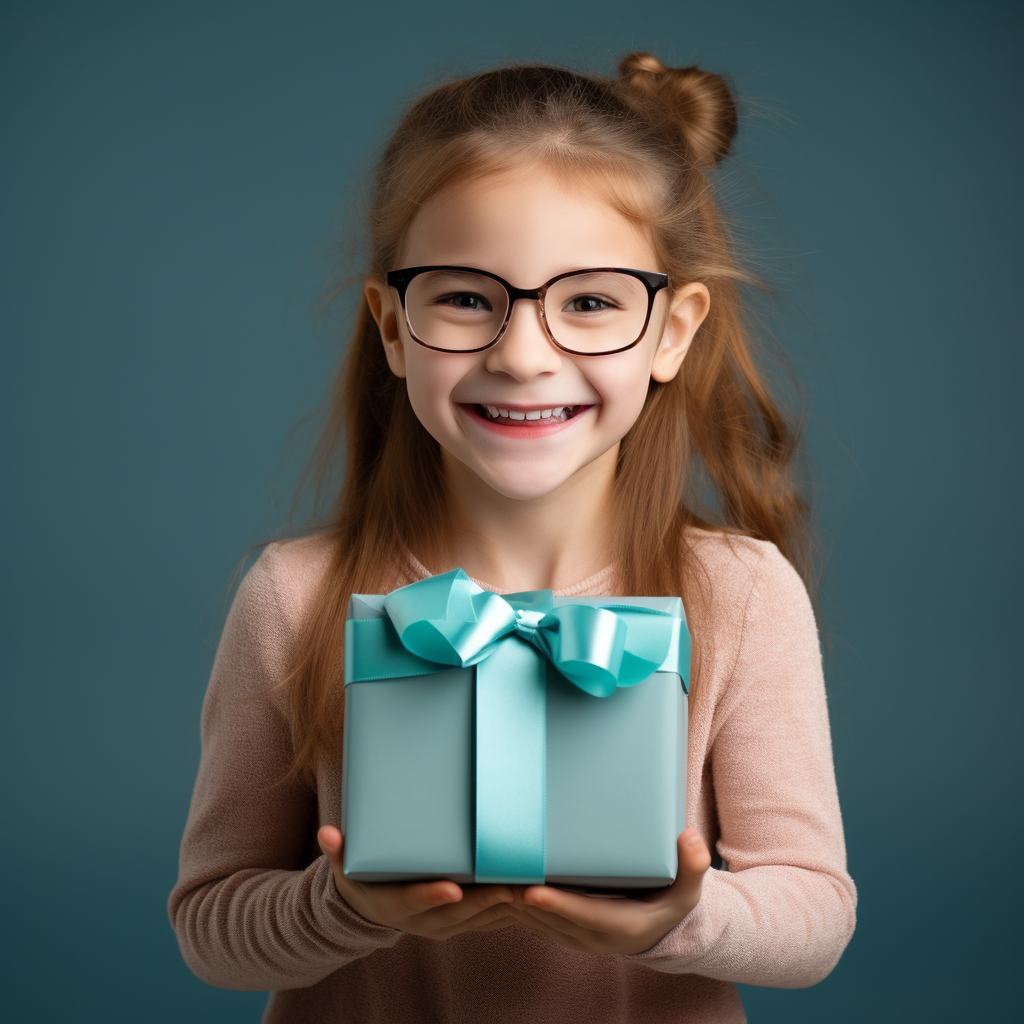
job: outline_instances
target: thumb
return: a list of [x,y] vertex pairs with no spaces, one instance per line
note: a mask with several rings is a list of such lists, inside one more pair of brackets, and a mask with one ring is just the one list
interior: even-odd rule
[[332,863],[340,863],[344,842],[344,835],[335,826],[323,826],[318,830],[317,839],[321,850]]
[[679,872],[675,883],[687,896],[699,896],[703,878],[711,863],[711,855],[703,838],[696,829],[688,828],[678,835]]

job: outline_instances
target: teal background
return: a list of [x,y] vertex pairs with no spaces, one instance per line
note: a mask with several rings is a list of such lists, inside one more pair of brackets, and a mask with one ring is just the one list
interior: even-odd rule
[[827,666],[835,759],[852,873],[860,892],[858,931],[828,979],[807,990],[741,989],[752,1022],[1000,1019],[1014,1007],[1020,939],[1015,854],[1020,848],[1019,779],[1019,514],[1021,7],[995,3],[671,3],[547,2],[347,5],[307,3],[6,3],[0,42],[5,566],[4,609],[4,1004],[10,1021],[258,1021],[266,995],[212,989],[184,967],[165,910],[199,752],[199,711],[226,606],[228,575],[246,546],[283,527],[289,499],[336,354],[345,311],[319,319],[314,303],[332,263],[328,247],[400,105],[435,81],[516,58],[581,63],[605,72],[631,48],[732,75],[742,97],[772,112],[744,120],[736,161],[722,169],[723,194],[746,221],[765,274],[784,289],[772,325],[806,382],[822,532],[831,555],[822,604],[836,646]]

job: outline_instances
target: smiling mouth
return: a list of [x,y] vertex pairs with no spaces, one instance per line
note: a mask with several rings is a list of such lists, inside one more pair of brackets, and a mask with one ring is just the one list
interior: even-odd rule
[[589,406],[583,405],[556,406],[527,410],[518,410],[495,405],[475,404],[474,409],[483,417],[494,424],[524,426],[544,426],[567,421]]

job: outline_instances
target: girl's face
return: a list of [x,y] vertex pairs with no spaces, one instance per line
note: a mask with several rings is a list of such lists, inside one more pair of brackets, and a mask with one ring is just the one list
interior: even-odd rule
[[[694,333],[709,310],[710,298],[705,286],[696,282],[676,291],[670,307],[667,289],[658,290],[646,334],[633,348],[610,355],[582,356],[559,351],[547,338],[537,300],[516,300],[505,332],[495,346],[477,353],[431,351],[411,338],[397,292],[376,276],[366,279],[366,296],[380,329],[391,370],[406,380],[410,402],[419,420],[440,445],[449,471],[455,458],[497,493],[516,499],[538,498],[555,492],[582,471],[612,477],[620,442],[643,408],[650,379],[669,381],[678,371]],[[520,288],[533,288],[566,271],[596,267],[618,267],[663,272],[646,237],[594,190],[570,187],[538,163],[454,186],[432,198],[415,216],[395,268],[446,264],[486,269]],[[493,418],[486,408],[525,414],[565,409],[569,418]]]

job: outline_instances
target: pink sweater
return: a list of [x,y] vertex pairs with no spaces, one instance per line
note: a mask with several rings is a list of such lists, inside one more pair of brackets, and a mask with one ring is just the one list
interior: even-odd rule
[[[855,927],[856,890],[847,868],[819,644],[808,594],[795,570],[770,542],[698,532],[693,536],[713,584],[712,614],[695,642],[703,644],[704,667],[689,713],[687,816],[728,869],[708,869],[697,908],[651,948],[633,955],[582,954],[517,924],[489,932],[467,932],[439,942],[366,920],[341,898],[314,836],[324,823],[340,827],[341,772],[339,763],[321,763],[315,793],[298,786],[265,789],[290,761],[288,707],[283,698],[240,702],[279,679],[309,597],[330,555],[326,535],[270,543],[242,580],[226,622],[201,712],[201,757],[168,910],[186,964],[201,980],[224,989],[271,991],[263,1024],[451,1022],[740,1022],[746,1019],[735,983],[791,988],[811,986],[830,974]],[[612,594],[612,567],[561,594]],[[417,562],[394,586],[429,575]]]

